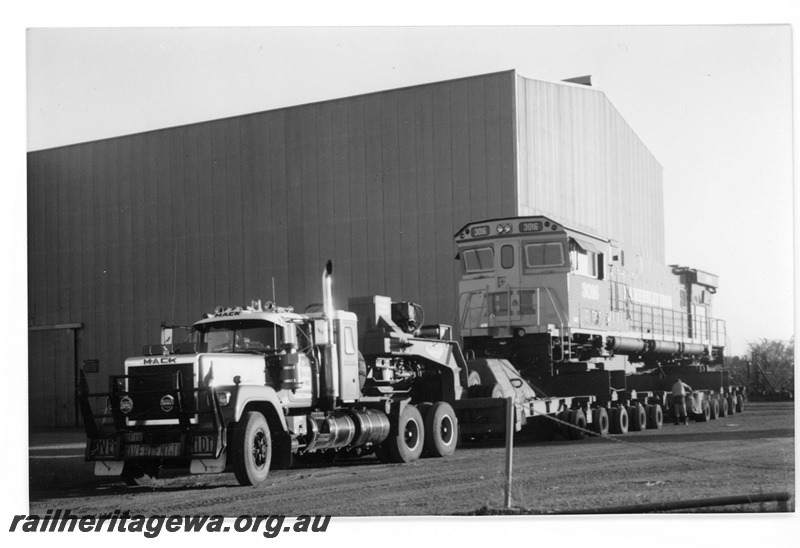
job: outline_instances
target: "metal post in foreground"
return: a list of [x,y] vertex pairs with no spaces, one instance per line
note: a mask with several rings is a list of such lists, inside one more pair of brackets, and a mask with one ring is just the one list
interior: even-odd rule
[[512,464],[513,454],[514,418],[514,405],[512,396],[506,399],[506,456],[505,460],[506,468],[505,506],[507,508],[511,507]]

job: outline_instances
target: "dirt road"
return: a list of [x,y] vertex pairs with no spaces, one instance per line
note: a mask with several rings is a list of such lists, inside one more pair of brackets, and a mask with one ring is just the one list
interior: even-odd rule
[[[31,433],[30,460],[30,511],[43,513],[50,508],[70,508],[73,513],[102,513],[117,508],[147,515],[166,513],[224,515],[257,514],[359,516],[446,515],[475,512],[483,507],[502,508],[504,500],[504,449],[501,444],[464,446],[448,459],[424,459],[409,465],[381,464],[373,456],[342,464],[272,471],[266,483],[254,488],[239,487],[231,473],[214,476],[182,476],[171,472],[145,486],[129,488],[117,480],[93,477],[90,464],[83,462],[82,431]],[[543,513],[733,495],[785,491],[791,493],[790,509],[794,510],[794,406],[790,403],[749,403],[745,412],[710,422],[678,426],[665,423],[664,428],[603,439],[540,442],[518,439],[514,450],[512,505],[534,513]],[[775,504],[728,508],[724,511],[775,511]]]

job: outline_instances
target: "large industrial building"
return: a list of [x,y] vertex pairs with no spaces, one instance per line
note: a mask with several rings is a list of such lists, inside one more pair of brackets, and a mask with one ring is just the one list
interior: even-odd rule
[[85,367],[92,390],[105,390],[108,374],[121,373],[124,357],[140,353],[142,345],[158,341],[160,322],[189,325],[217,306],[248,305],[252,299],[272,300],[300,311],[321,299],[320,275],[328,258],[334,262],[334,298],[343,309],[349,296],[381,294],[422,304],[426,323],[455,323],[458,269],[452,235],[469,221],[538,212],[635,247],[642,255],[663,262],[664,234],[661,165],[602,92],[584,84],[540,82],[506,71],[280,109],[39,151],[28,154],[28,289],[30,426],[73,425],[78,421],[74,390],[77,369]]

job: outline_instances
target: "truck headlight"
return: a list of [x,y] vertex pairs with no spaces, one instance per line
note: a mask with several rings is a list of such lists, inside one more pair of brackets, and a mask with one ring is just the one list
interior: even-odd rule
[[220,406],[227,406],[230,402],[231,393],[226,391],[222,391],[217,393],[217,396]]

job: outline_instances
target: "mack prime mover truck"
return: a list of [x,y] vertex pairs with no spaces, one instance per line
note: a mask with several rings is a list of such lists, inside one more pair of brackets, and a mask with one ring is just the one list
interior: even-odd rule
[[[296,313],[292,309],[254,301],[249,307],[218,308],[190,327],[185,342],[173,343],[174,329],[162,327],[162,344],[145,346],[142,356],[126,359],[124,374],[110,376],[108,392],[91,393],[82,370],[77,393],[87,434],[86,461],[93,461],[96,475],[120,476],[131,486],[144,475],[155,476],[162,467],[188,468],[191,473],[220,473],[230,468],[241,485],[251,485],[264,481],[270,468],[287,468],[296,458],[375,454],[384,462],[412,462],[421,456],[444,457],[454,453],[460,437],[504,432],[507,398],[512,398],[516,430],[535,417],[588,407],[591,402],[580,398],[540,399],[507,360],[483,359],[467,363],[448,325],[422,326],[420,306],[379,296],[350,298],[348,311],[334,309],[331,291],[331,262],[323,272],[323,302],[314,312]],[[576,415],[576,425],[587,426],[584,418]]]

